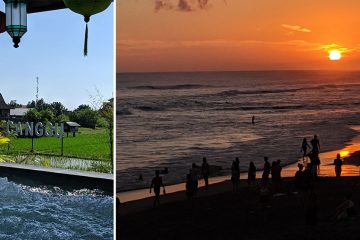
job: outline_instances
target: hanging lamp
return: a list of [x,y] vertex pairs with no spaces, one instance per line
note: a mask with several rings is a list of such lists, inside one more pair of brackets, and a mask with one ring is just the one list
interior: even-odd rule
[[6,30],[6,17],[5,13],[0,11],[0,33],[4,33]]
[[26,33],[27,29],[27,11],[26,0],[4,0],[5,2],[6,24],[6,30],[8,33],[12,38],[14,43],[14,47],[17,48],[19,47],[20,40],[22,36]]
[[109,5],[111,4],[112,0],[63,0],[64,4],[71,10],[75,12],[84,16],[84,20],[86,23],[85,35],[84,46],[84,56],[87,56],[88,50],[88,23],[90,20],[91,16],[101,12],[108,8]]

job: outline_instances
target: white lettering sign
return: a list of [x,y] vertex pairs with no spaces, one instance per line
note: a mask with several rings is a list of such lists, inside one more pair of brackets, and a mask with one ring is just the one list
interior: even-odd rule
[[24,136],[29,137],[37,136],[38,137],[44,137],[42,136],[49,137],[55,137],[62,138],[64,134],[64,123],[56,123],[54,124],[50,123],[44,124],[41,122],[37,122],[35,125],[34,122],[29,122],[23,123],[19,122],[15,123],[11,121],[8,121],[7,124],[6,134],[8,135],[14,132],[21,137],[24,133]]

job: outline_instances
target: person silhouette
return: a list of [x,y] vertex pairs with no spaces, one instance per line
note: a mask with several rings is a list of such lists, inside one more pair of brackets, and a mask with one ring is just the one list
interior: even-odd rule
[[205,188],[207,191],[208,187],[208,182],[210,171],[210,167],[208,163],[207,164],[207,160],[206,157],[203,157],[203,161],[201,171],[202,175],[204,179],[205,184]]
[[193,163],[192,166],[191,170],[190,168],[190,173],[192,180],[194,188],[194,194],[196,194],[198,189],[198,173],[199,167],[195,164],[197,163]]
[[310,145],[308,143],[306,138],[303,138],[303,140],[301,148],[301,152],[303,152],[303,162],[305,158],[307,155],[308,146],[310,149]]
[[319,154],[320,148],[320,143],[317,137],[317,135],[314,135],[314,137],[311,141],[310,144],[311,142],[312,149],[312,153],[317,154]]
[[252,116],[252,124],[255,124],[255,116]]
[[150,188],[150,193],[152,192],[152,188],[153,188],[155,195],[155,197],[153,207],[157,206],[155,205],[160,205],[160,191],[161,185],[163,188],[163,192],[165,196],[165,186],[163,184],[161,176],[160,178],[160,174],[159,170],[156,170],[155,172],[155,176],[152,180],[152,182]]
[[269,176],[271,169],[270,162],[269,164],[268,157],[265,156],[264,159],[264,165],[262,177],[262,182],[268,182],[269,180]]
[[338,152],[336,159],[334,160],[335,170],[336,178],[339,179],[340,179],[341,175],[342,167],[342,163],[343,165],[341,158],[340,159],[340,155]]
[[240,174],[239,159],[240,158],[236,157],[235,161],[232,162],[231,171],[231,179],[233,186],[233,190],[234,192],[237,191],[240,178]]
[[303,169],[304,166],[303,165],[299,163],[298,166],[298,170],[295,174],[294,180],[295,188],[298,191],[302,191],[304,186],[304,179],[303,174],[304,176]]
[[253,161],[251,161],[249,165],[248,174],[248,185],[250,186],[255,184],[256,176],[256,167]]

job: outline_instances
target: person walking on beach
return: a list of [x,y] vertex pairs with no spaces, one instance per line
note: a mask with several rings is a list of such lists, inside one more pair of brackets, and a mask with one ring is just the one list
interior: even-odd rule
[[250,186],[255,184],[256,176],[256,169],[255,165],[253,161],[251,161],[249,165],[248,174],[248,185]]
[[338,152],[336,159],[334,160],[335,170],[336,178],[339,179],[340,179],[341,175],[342,167],[342,163],[343,165],[341,158],[340,159],[340,155]]
[[314,137],[311,141],[310,144],[311,142],[312,149],[312,153],[317,154],[319,154],[320,148],[320,143],[317,137],[317,135],[314,135]]
[[205,184],[205,188],[207,191],[208,187],[208,180],[210,173],[210,167],[208,163],[207,162],[206,156],[205,158],[204,156],[201,170],[202,175],[204,179]]
[[264,159],[264,165],[262,177],[262,182],[268,182],[269,180],[269,176],[271,169],[270,162],[269,164],[268,157],[265,156]]
[[161,176],[160,178],[159,170],[156,170],[155,172],[155,176],[152,180],[152,182],[150,188],[150,193],[152,192],[152,188],[153,188],[155,195],[155,197],[153,207],[157,206],[155,205],[160,205],[160,191],[161,185],[163,188],[163,192],[165,196],[165,186],[163,184]]
[[310,149],[310,145],[308,143],[306,138],[303,138],[303,140],[301,148],[301,152],[303,152],[303,160],[304,162],[306,155],[307,157],[307,151],[309,146]]
[[235,161],[232,162],[231,171],[231,179],[233,186],[233,190],[234,192],[237,191],[240,178],[240,174],[239,159],[240,158],[236,157]]
[[252,116],[252,124],[255,124],[255,116]]

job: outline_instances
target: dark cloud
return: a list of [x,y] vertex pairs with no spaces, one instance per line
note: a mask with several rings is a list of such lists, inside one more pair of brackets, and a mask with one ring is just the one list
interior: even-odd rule
[[178,10],[182,11],[186,11],[188,12],[193,10],[191,6],[190,5],[187,0],[179,0],[178,5]]
[[155,0],[155,11],[158,11],[162,9],[166,10],[170,10],[174,8],[173,4],[170,1],[166,0]]
[[187,12],[194,11],[198,9],[208,9],[210,0],[155,0],[155,11],[164,10],[175,10]]

